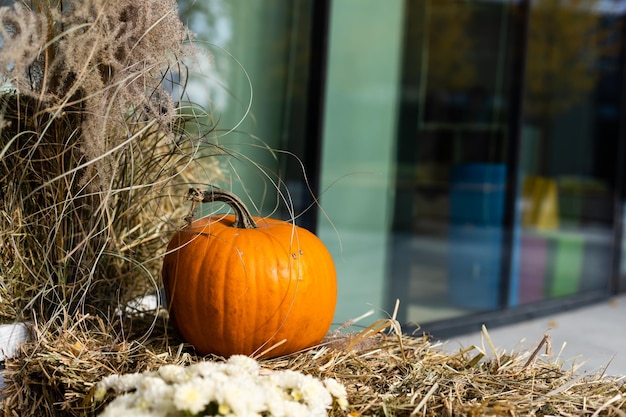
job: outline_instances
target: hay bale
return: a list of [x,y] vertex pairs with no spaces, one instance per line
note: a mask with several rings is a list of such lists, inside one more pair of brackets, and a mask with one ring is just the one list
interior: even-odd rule
[[[605,376],[601,373],[594,375],[577,374],[575,369],[565,370],[565,363],[556,361],[551,354],[548,336],[533,350],[511,353],[500,351],[485,352],[473,345],[451,354],[425,336],[415,337],[397,334],[397,324],[390,320],[379,322],[356,333],[346,329],[332,332],[322,344],[306,351],[284,357],[261,361],[261,366],[273,370],[294,370],[323,379],[327,377],[335,378],[346,387],[350,404],[347,416],[455,416],[582,415],[623,417],[626,410],[626,378]],[[23,346],[19,356],[7,362],[5,376],[10,383],[2,406],[8,415],[21,410],[21,416],[92,416],[103,406],[92,401],[94,384],[109,374],[150,371],[169,363],[184,365],[204,360],[222,361],[219,357],[198,357],[190,346],[185,345],[167,324],[165,312],[161,311],[157,316],[136,316],[127,337],[105,334],[107,326],[94,318],[85,318],[81,330],[69,329],[52,340],[42,338]],[[342,410],[332,410],[331,416],[345,416]]]

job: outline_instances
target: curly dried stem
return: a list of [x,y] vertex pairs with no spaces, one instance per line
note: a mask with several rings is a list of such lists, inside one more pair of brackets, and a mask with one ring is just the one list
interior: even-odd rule
[[[192,214],[195,203],[201,203],[222,202],[228,205],[235,213],[235,221],[233,225],[236,228],[250,229],[258,227],[251,214],[241,199],[232,193],[216,187],[211,187],[211,189],[204,191],[197,188],[190,188],[188,195],[188,199],[191,200],[194,205],[192,208]],[[186,219],[190,222],[191,215]]]

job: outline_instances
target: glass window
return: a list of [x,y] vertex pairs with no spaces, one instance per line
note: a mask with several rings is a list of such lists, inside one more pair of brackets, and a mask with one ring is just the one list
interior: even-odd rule
[[507,151],[511,144],[509,126],[512,74],[512,50],[515,10],[510,2],[468,2],[446,0],[407,3],[401,104],[396,156],[395,201],[389,257],[390,296],[404,294],[405,306],[403,320],[421,323],[449,319],[457,316],[501,307],[503,286],[501,272],[507,259],[502,249],[507,169]]
[[323,213],[318,222],[318,233],[332,251],[337,266],[339,299],[335,321],[339,323],[355,318],[374,308],[375,313],[369,320],[385,316],[386,254],[389,241],[389,226],[392,207],[392,189],[400,67],[404,0],[343,0],[332,2],[328,59],[325,119],[321,171],[321,205]]
[[403,322],[432,323],[477,313],[565,297],[606,292],[611,279],[614,222],[612,202],[616,192],[621,80],[621,26],[623,9],[617,2],[536,0],[531,2],[438,0],[363,4],[347,0],[333,3],[321,182],[324,190],[322,206],[328,219],[320,219],[319,230],[338,258],[340,283],[339,321],[357,316],[371,306],[378,311],[372,319],[391,313],[397,298],[401,303],[397,317]]
[[211,110],[216,129],[211,139],[219,145],[226,178],[206,180],[235,191],[252,209],[260,214],[288,218],[301,213],[312,200],[306,193],[305,177],[299,161],[307,162],[307,115],[311,37],[312,1],[264,0],[210,0],[206,1],[178,0],[179,12],[196,36],[196,43],[209,53],[191,64],[190,68],[196,72],[187,90],[192,99]]
[[[616,219],[614,206],[625,198],[620,162],[626,148],[622,143],[623,29],[626,1],[586,0],[420,0],[330,0],[330,21],[327,28],[315,10],[326,2],[274,0],[194,1],[180,0],[181,11],[213,56],[203,80],[192,88],[201,102],[213,101],[218,140],[228,156],[226,187],[235,189],[261,212],[290,217],[293,213],[322,238],[333,254],[338,270],[339,294],[335,323],[341,323],[375,310],[362,324],[390,315],[399,299],[398,319],[404,323],[442,323],[463,316],[580,295],[607,294],[613,274]],[[322,122],[315,118],[315,100],[324,97]],[[281,202],[275,185],[292,196],[291,203]],[[327,68],[314,67],[317,57],[327,52]],[[312,88],[312,81],[326,77],[325,91]],[[319,207],[310,194],[308,187],[319,194]],[[327,35],[328,51],[322,49]]]
[[509,144],[512,27],[516,9],[508,2],[474,2],[442,0],[432,1],[383,3],[372,1],[368,8],[351,1],[333,2],[322,173],[323,195],[322,204],[328,219],[320,221],[319,232],[334,248],[340,268],[340,307],[337,320],[354,318],[371,306],[379,313],[371,319],[391,313],[396,299],[402,301],[397,319],[422,323],[500,307],[504,200],[507,174],[506,157]]
[[616,189],[620,127],[622,68],[620,53],[622,18],[617,12],[617,2],[583,1],[566,2],[544,0],[531,2],[526,73],[526,89],[522,135],[520,173],[522,205],[518,303],[523,304],[582,293],[607,292],[611,281],[614,219],[614,200]]

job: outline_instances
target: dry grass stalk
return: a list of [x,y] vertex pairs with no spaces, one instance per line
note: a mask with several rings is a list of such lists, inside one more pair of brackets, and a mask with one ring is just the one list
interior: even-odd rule
[[[334,377],[346,386],[351,404],[348,416],[546,416],[550,415],[573,416],[589,415],[623,417],[626,413],[626,377],[611,377],[601,374],[580,374],[544,351],[547,341],[540,342],[540,352],[536,349],[513,353],[496,350],[487,354],[474,345],[451,354],[426,337],[398,336],[391,321],[380,321],[356,333],[346,330],[330,333],[324,343],[312,349],[285,357],[262,361],[262,366],[272,370],[285,369],[296,370],[322,378]],[[155,316],[135,316],[126,336],[106,334],[107,325],[94,316],[83,320],[92,322],[87,333],[78,325],[61,331],[53,338],[42,334],[36,341],[23,346],[21,355],[7,364],[7,377],[13,380],[4,404],[6,412],[23,409],[22,416],[90,416],[97,412],[99,405],[93,403],[91,398],[93,385],[107,374],[151,371],[166,363],[187,364],[202,360],[223,360],[217,357],[198,358],[189,346],[182,344],[173,331],[166,326],[165,311]],[[347,415],[340,410],[332,410],[331,417]]]
[[196,52],[188,41],[188,33],[180,21],[174,0],[135,2],[32,0],[0,8],[0,74],[6,87],[0,92],[0,191],[4,197],[0,201],[0,298],[1,320],[36,320],[43,328],[49,321],[52,326],[85,314],[103,315],[113,325],[116,311],[123,311],[130,299],[158,288],[159,259],[169,234],[183,216],[180,197],[201,168],[205,181],[219,170],[212,161],[200,161],[217,148],[203,150],[201,136],[211,131],[211,113],[173,99],[174,92],[183,91],[186,73],[182,60]]
[[[50,0],[24,0],[0,9],[0,239],[0,322],[29,321],[37,340],[27,348],[27,362],[6,379],[20,398],[40,390],[38,398],[26,408],[4,408],[10,412],[34,413],[46,404],[56,411],[56,403],[75,405],[70,388],[87,378],[80,361],[70,355],[85,347],[96,356],[123,358],[131,354],[149,333],[129,339],[129,306],[136,297],[159,289],[160,260],[171,232],[180,225],[187,210],[181,203],[190,183],[209,182],[219,175],[219,168],[211,156],[219,150],[206,139],[213,129],[211,112],[185,101],[186,59],[198,53],[179,18],[175,0],[121,1],[94,0],[76,1]],[[56,364],[75,373],[59,377],[59,370],[47,367],[39,361]],[[59,399],[54,388],[67,385],[67,403]]]

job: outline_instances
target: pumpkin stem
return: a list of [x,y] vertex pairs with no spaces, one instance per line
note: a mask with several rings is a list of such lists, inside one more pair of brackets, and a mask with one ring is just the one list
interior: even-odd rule
[[200,202],[200,203],[221,202],[226,203],[235,213],[235,221],[233,226],[236,228],[244,228],[248,229],[257,227],[257,226],[251,214],[243,202],[239,197],[232,193],[216,187],[211,187],[209,190],[203,191],[197,188],[192,188],[189,190],[188,197],[194,204]]

